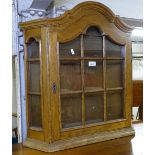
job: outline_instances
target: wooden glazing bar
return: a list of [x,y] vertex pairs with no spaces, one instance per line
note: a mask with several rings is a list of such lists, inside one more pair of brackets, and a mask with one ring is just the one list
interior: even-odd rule
[[60,93],[62,94],[60,95],[66,95],[73,94],[77,94],[82,93],[82,90],[76,91],[67,91],[62,89]]
[[90,89],[85,89],[84,92],[87,93],[91,93],[104,92],[105,90],[101,88],[93,88],[95,89],[92,89],[88,90]]
[[[84,89],[84,85],[85,87],[84,80],[84,60],[81,60],[81,72],[82,86],[82,126],[86,125],[85,124],[85,104]],[[84,56],[83,41],[83,35],[81,35],[81,58],[85,57]]]
[[[124,60],[122,62],[122,71],[123,69],[122,75],[123,79],[122,77],[123,88],[124,88],[122,92],[123,92],[123,104],[124,108],[122,109],[124,109],[123,116],[125,117],[127,112],[126,109],[126,103],[125,105],[126,101],[126,82],[125,78],[126,74],[126,57],[127,56],[123,55],[124,56]],[[123,54],[126,54],[126,45],[124,45],[123,50]]]
[[[103,81],[104,79],[103,83],[103,87],[105,91],[104,94],[104,121],[107,121],[106,106],[107,108],[106,103],[107,105],[106,101],[107,103],[106,98],[106,59],[104,59],[103,64]],[[106,50],[105,45],[105,36],[103,36],[103,58],[106,58],[106,51],[105,48]]]
[[124,58],[120,57],[106,57],[106,60],[124,60]]
[[104,60],[104,58],[91,57],[85,57],[82,59],[87,60]]
[[76,61],[81,60],[81,57],[77,57],[73,58],[70,57],[66,58],[60,58],[60,61]]
[[[75,58],[68,57],[68,58],[60,58],[60,61],[77,61],[77,60],[105,60],[105,58],[98,58],[98,57],[83,57],[81,58],[81,57],[75,57]],[[122,60],[122,59],[116,59],[116,60]],[[109,60],[113,60],[113,59],[109,59]],[[114,59],[115,60],[115,59]]]
[[116,91],[119,90],[117,91],[122,90],[125,88],[123,87],[118,87],[114,88],[107,88],[106,91]]
[[[66,50],[64,51],[68,50],[69,51],[71,49],[60,48],[60,52],[62,50]],[[79,49],[75,49],[74,47],[74,50],[79,51],[81,50]]]
[[[42,127],[43,129],[44,127],[44,123],[43,122],[44,118],[43,113],[44,113],[43,108],[44,107],[43,104],[43,96],[42,98],[43,94],[43,82],[42,84],[43,80],[42,82],[43,72],[42,67],[43,69],[42,65],[43,65],[41,58],[40,60],[40,84],[39,82],[40,86],[40,93],[41,97],[40,95],[41,101],[41,116],[42,120],[41,118],[42,123],[41,121]],[[42,51],[41,44],[41,40],[39,40],[39,56],[42,57]]]

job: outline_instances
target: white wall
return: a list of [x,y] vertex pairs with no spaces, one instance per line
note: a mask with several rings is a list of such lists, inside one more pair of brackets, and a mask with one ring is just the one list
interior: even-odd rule
[[[17,89],[16,78],[16,74],[15,67],[16,69],[15,64],[15,59],[13,59],[12,62],[12,113],[18,114],[17,113]],[[16,128],[17,126],[17,118],[13,116],[12,117],[12,128]],[[13,136],[15,136],[14,134]]]
[[[143,80],[143,58],[133,58],[132,61],[132,79],[135,80]],[[140,57],[143,56],[143,42],[133,42],[132,45],[132,56],[136,57]],[[134,118],[132,119],[136,120],[137,113],[138,111],[138,107],[132,107],[132,113]]]
[[141,58],[143,55],[143,43],[141,42],[137,43],[132,43],[132,54],[134,58],[132,60],[132,79],[135,80],[143,80],[143,58]]
[[18,8],[20,13],[22,10],[25,10],[29,8],[33,1],[34,0],[23,0],[25,1],[21,0],[18,0]]

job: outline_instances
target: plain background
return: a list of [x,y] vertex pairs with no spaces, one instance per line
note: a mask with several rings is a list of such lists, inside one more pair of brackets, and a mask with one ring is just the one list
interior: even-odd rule
[[[12,153],[12,96],[12,0],[5,0],[1,1],[0,8],[0,105],[1,103],[0,110],[0,155],[11,155]],[[153,0],[151,1],[143,0],[144,18],[144,46],[144,67],[143,65],[144,70],[143,74],[144,86],[144,133],[143,131],[144,137],[144,147],[140,149],[144,149],[144,155],[151,155],[155,154],[155,141],[154,143],[155,137],[155,16],[154,18],[155,12],[155,5]]]

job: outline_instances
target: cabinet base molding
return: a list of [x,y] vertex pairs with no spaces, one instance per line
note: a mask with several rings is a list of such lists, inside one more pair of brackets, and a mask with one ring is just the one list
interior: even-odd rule
[[123,137],[128,136],[133,136],[135,134],[134,130],[130,127],[128,128],[118,129],[116,130],[103,132],[92,134],[82,136],[74,137],[69,139],[61,140],[56,141],[50,144],[38,140],[27,138],[27,140],[22,144],[25,146],[30,148],[35,149],[46,152],[53,152],[62,150],[72,148],[89,144],[98,143],[96,142],[101,142],[114,139]]

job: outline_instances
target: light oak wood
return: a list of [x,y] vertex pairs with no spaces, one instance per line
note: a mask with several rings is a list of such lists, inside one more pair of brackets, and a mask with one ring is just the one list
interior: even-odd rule
[[50,89],[49,70],[49,66],[50,68],[48,61],[49,63],[49,54],[48,37],[48,28],[44,27],[45,28],[41,28],[41,43],[42,52],[41,50],[42,57],[41,55],[42,69],[42,87],[43,109],[43,122],[44,132],[44,136],[45,142],[51,142],[52,140],[52,136],[51,122],[51,118],[52,120],[50,111],[51,110],[50,97],[50,93],[51,87]]
[[56,93],[52,93],[52,90],[50,90],[51,106],[52,127],[52,130],[53,140],[55,140],[59,139],[60,133],[60,109],[60,89],[59,82],[60,80],[59,75],[59,71],[58,66],[59,66],[58,62],[57,47],[57,32],[49,32],[49,43],[48,41],[49,47],[49,52],[50,72],[50,89],[51,89],[53,83],[56,83],[57,87]]
[[133,80],[133,101],[132,106],[134,107],[139,106],[143,106],[143,80]]
[[143,124],[141,123],[132,124],[134,128],[136,132],[134,139],[132,136],[128,137],[125,137],[107,141],[101,142],[74,148],[61,151],[59,151],[51,153],[44,152],[32,149],[22,146],[22,144],[14,144],[12,147],[12,154],[15,155],[56,155],[73,155],[71,154],[78,155],[104,155],[102,154],[109,155],[133,155],[143,154],[143,139],[142,128]]
[[[122,22],[119,17],[115,15],[111,10],[104,5],[97,2],[85,2],[78,5],[71,10],[66,12],[63,16],[51,19],[42,19],[19,23],[24,32],[25,48],[25,68],[26,90],[27,121],[28,131],[28,138],[24,145],[45,151],[56,151],[62,149],[75,147],[80,145],[80,141],[75,137],[80,137],[79,139],[83,139],[82,145],[89,143],[92,138],[95,139],[95,136],[89,136],[92,135],[96,135],[96,143],[97,141],[102,141],[95,133],[102,134],[102,140],[106,139],[106,134],[109,135],[109,139],[117,138],[129,135],[125,133],[127,127],[130,129],[130,135],[134,134],[133,130],[131,130],[131,113],[132,91],[131,60],[131,45],[130,36],[133,28]],[[69,97],[81,95],[81,105],[75,112],[81,109],[81,119],[82,125],[64,128],[61,121],[63,120],[62,109],[62,99],[69,96]],[[99,94],[104,97],[104,102],[103,119],[104,121],[100,122],[97,121],[91,124],[87,124],[86,119],[86,94],[91,96],[95,96],[95,94]],[[121,91],[123,95],[123,107],[122,109],[123,113],[120,117],[113,120],[108,120],[108,104],[107,106],[108,98],[107,99],[108,93],[116,93]],[[37,95],[41,97],[41,107],[42,129],[30,126],[30,117],[31,113],[29,95]],[[29,63],[40,63],[40,92],[31,92],[29,89],[30,86],[29,81]],[[72,57],[66,54],[62,55],[59,53],[65,51],[67,53],[69,48],[62,48],[64,44],[68,44],[78,37],[79,37],[80,45],[78,50],[78,45],[74,50],[81,53],[75,57]],[[32,38],[39,42],[39,48],[40,58],[28,58],[28,49],[27,45],[31,40]],[[89,45],[93,48],[100,49],[96,55],[98,56],[94,56],[94,50],[89,49],[85,51],[85,37],[92,37],[94,42],[95,41],[94,37],[100,37],[99,42],[104,47],[95,47],[95,45]],[[121,54],[106,56],[107,51],[105,38],[108,38],[113,46],[121,48]],[[63,82],[64,87],[65,87],[72,82],[74,87],[70,89],[61,88],[61,80],[62,71],[64,76],[68,77]],[[96,71],[89,69],[87,63],[90,61],[94,61],[98,65]],[[110,78],[106,77],[108,70],[108,62],[116,62],[109,67],[113,66],[112,72],[109,72]],[[107,85],[107,81],[111,78],[113,80],[112,85],[117,82],[119,86],[109,87]],[[87,34],[89,30],[94,28],[97,29],[100,34]],[[114,137],[110,135],[111,131],[115,135],[114,131],[118,131]],[[65,144],[67,138],[69,142],[64,148],[61,146]],[[70,72],[71,71],[76,74],[69,77]],[[112,110],[120,110],[118,107],[120,104]],[[116,68],[117,61],[121,62]],[[116,80],[115,75],[119,75]],[[85,73],[88,69],[89,74]],[[71,143],[74,139],[74,145]],[[78,69],[74,66],[78,65]],[[47,146],[45,150],[43,146]],[[56,149],[52,149],[53,145]],[[96,97],[94,100],[98,100]],[[93,33],[98,33],[94,31]],[[120,100],[117,95],[118,100]]]
[[[61,27],[64,23],[67,26],[74,22],[75,21],[79,20],[79,18],[83,17],[85,14],[91,10],[98,12],[103,16],[105,16],[108,21],[109,22],[113,23],[117,28],[125,32],[131,32],[133,29],[134,28],[126,24],[117,16],[106,6],[100,3],[96,2],[84,2],[80,4],[79,4],[73,9],[69,11],[65,11],[67,12],[62,16],[58,17],[57,20],[53,19],[37,20],[34,21],[36,22],[28,22],[21,24],[20,25],[25,29],[29,29],[38,27],[43,26]],[[65,21],[67,18],[68,22],[65,22]],[[80,11],[83,10],[82,12]]]
[[121,138],[121,137],[134,135],[134,130],[130,128],[126,128],[122,129],[113,131],[106,132],[102,132],[89,135],[82,136],[68,139],[64,141],[62,140],[51,143],[53,144],[44,143],[40,141],[29,139],[24,143],[24,147],[25,146],[32,148],[36,148],[35,149],[47,152],[53,152],[58,151],[75,147],[80,146],[86,145],[87,144],[91,144],[103,141],[111,140],[112,139]]
[[139,107],[139,119],[142,120],[143,120],[143,80],[133,80],[133,98],[132,107]]

